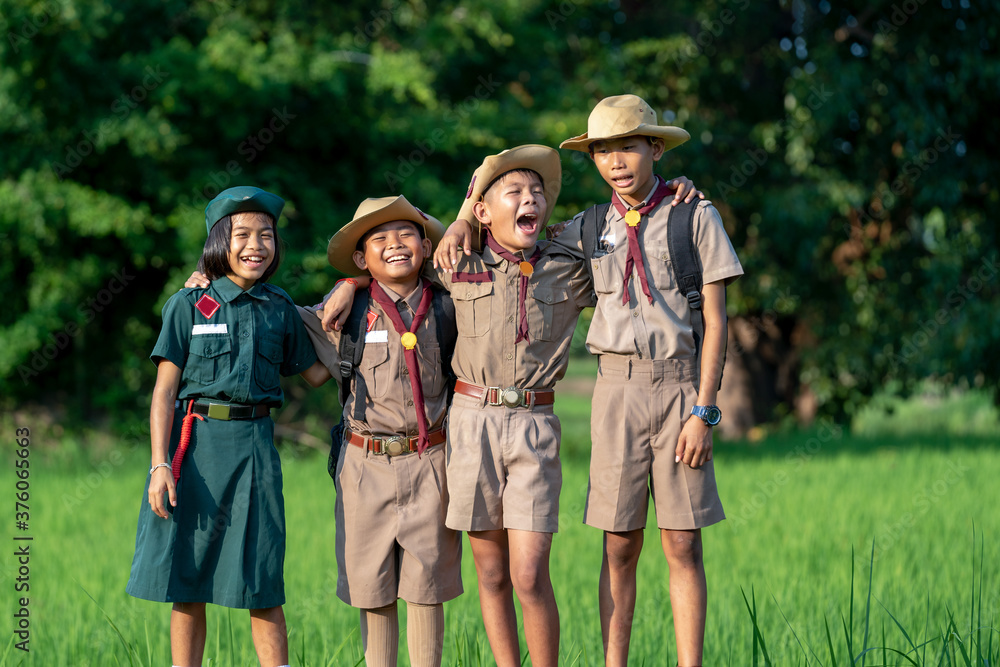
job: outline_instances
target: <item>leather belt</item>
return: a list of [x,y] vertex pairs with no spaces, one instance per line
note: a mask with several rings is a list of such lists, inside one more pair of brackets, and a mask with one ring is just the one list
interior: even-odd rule
[[[406,437],[402,436],[363,436],[347,430],[347,441],[351,444],[379,455],[395,456],[417,452],[419,436]],[[428,432],[429,447],[441,444],[446,441],[446,432],[443,428]]]
[[[194,402],[192,409],[193,413],[207,416],[212,419],[223,420],[237,420],[254,419],[269,416],[271,407],[267,404],[249,405],[232,405],[217,403],[202,403]],[[183,402],[179,401],[175,405],[179,407]]]
[[457,380],[455,386],[455,392],[480,400],[485,399],[487,404],[492,406],[521,407],[531,408],[541,405],[550,405],[554,403],[554,390],[529,390],[513,387],[504,388],[498,387],[485,387]]

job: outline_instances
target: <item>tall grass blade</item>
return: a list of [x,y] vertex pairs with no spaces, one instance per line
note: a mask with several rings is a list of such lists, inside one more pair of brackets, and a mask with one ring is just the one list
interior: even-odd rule
[[752,608],[750,602],[748,602],[743,588],[741,586],[741,594],[743,595],[744,601],[750,615],[753,628],[753,646],[752,661],[753,667],[757,667],[758,663],[758,649],[763,658],[765,667],[769,667],[772,663],[767,651],[765,642],[759,627],[756,607],[754,587],[751,588],[751,592]]
[[[870,621],[870,606],[872,590],[874,563],[875,540],[873,538],[871,552],[869,572],[868,593],[866,599],[864,626],[864,635],[862,653],[858,656],[862,661],[862,667],[864,667],[865,663],[868,646],[869,629]],[[857,662],[857,657],[854,661]]]
[[772,593],[772,598],[778,610],[801,650],[806,659],[806,664],[808,667],[809,661],[809,652],[821,665],[821,660],[809,646],[808,650],[802,643],[794,629],[778,603],[778,601]]
[[828,648],[830,656],[830,663],[832,667],[835,667],[837,664],[837,660],[836,655],[833,644],[830,630],[828,620],[824,614],[824,623],[828,644]]
[[136,663],[140,658],[135,648],[126,639],[122,633],[104,609],[86,589],[80,586],[81,590],[89,597],[100,610],[104,616],[106,621],[115,632],[126,651],[130,667],[134,667]]

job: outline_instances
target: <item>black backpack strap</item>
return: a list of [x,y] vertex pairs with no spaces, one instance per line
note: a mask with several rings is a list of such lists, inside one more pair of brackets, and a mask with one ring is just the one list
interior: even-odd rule
[[455,316],[454,304],[450,295],[444,290],[432,285],[432,303],[434,314],[437,338],[441,353],[442,370],[445,374],[450,399],[456,377],[451,364],[457,339],[457,330]]
[[610,208],[611,201],[588,208],[584,213],[582,223],[581,234],[584,256],[588,272],[591,278],[591,282],[593,285],[593,265],[591,261],[595,256],[597,249],[599,232]]
[[678,289],[686,298],[692,310],[700,311],[701,305],[702,273],[693,238],[693,220],[699,199],[688,203],[683,201],[673,208],[669,214],[668,233],[668,248]]
[[[704,338],[704,322],[702,312],[702,301],[703,275],[694,241],[693,220],[700,200],[696,199],[689,203],[683,201],[673,208],[668,219],[668,248],[678,289],[686,298],[692,311],[691,318],[697,354],[700,358],[701,349]],[[726,351],[724,342],[722,362],[724,367]],[[719,383],[721,389],[722,374],[720,370]]]
[[[351,393],[351,379],[354,374],[354,369],[360,364],[364,349],[364,343],[367,327],[367,313],[369,306],[369,295],[367,289],[356,292],[349,317],[342,330],[339,349],[341,361],[340,366],[340,402],[343,407]],[[357,377],[357,391],[355,406],[354,418],[360,420],[364,419],[367,391],[363,379],[359,373]]]

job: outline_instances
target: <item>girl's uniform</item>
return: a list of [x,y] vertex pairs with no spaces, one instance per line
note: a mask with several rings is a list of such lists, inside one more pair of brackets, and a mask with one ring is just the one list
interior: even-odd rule
[[[144,494],[139,517],[134,560],[126,591],[135,597],[162,602],[207,602],[234,608],[261,609],[284,604],[283,572],[285,531],[280,460],[273,443],[273,421],[266,415],[256,418],[223,420],[209,416],[193,420],[192,434],[177,484],[177,504],[168,520],[154,515]],[[163,309],[163,327],[150,359],[167,360],[183,369],[171,433],[171,461],[180,439],[181,425],[191,399],[198,406],[212,404],[277,407],[283,402],[278,376],[298,374],[316,362],[315,353],[293,302],[282,289],[260,281],[245,292],[226,276],[213,281],[208,289],[184,289],[170,298]],[[225,410],[215,409],[211,414],[224,417]]]

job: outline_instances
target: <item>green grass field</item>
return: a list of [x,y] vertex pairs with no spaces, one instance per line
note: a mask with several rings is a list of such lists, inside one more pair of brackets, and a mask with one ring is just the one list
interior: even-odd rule
[[[775,434],[759,443],[719,443],[715,455],[717,477],[729,520],[703,531],[710,600],[704,665],[764,665],[806,665],[848,665],[867,648],[886,647],[898,652],[874,650],[853,662],[859,665],[995,665],[998,655],[1000,523],[995,484],[1000,475],[996,432],[948,436],[929,426],[922,434],[853,436],[829,423],[807,433]],[[80,442],[76,453],[47,451],[36,438],[31,471],[30,654],[14,648],[12,616],[23,593],[13,592],[18,568],[13,546],[4,550],[2,580],[4,617],[10,629],[0,665],[169,665],[169,605],[141,602],[124,594],[149,450],[137,424],[137,436],[102,454],[85,455],[89,442]],[[283,453],[289,540],[285,576],[293,666],[354,665],[362,658],[355,611],[336,599],[332,486],[319,455],[295,455]],[[580,524],[587,481],[589,402],[566,392],[556,407],[564,422],[564,481],[560,527],[553,546],[552,572],[561,614],[561,665],[602,664],[596,585],[601,553],[601,533]],[[640,583],[631,653],[634,665],[674,665],[673,632],[665,563],[655,529],[648,534],[639,572]],[[471,553],[464,552],[465,595],[446,605],[445,665],[493,664],[480,619]],[[206,665],[256,665],[246,612],[210,607]],[[12,472],[5,476],[12,497],[15,481]],[[756,607],[752,617],[743,595]]]

